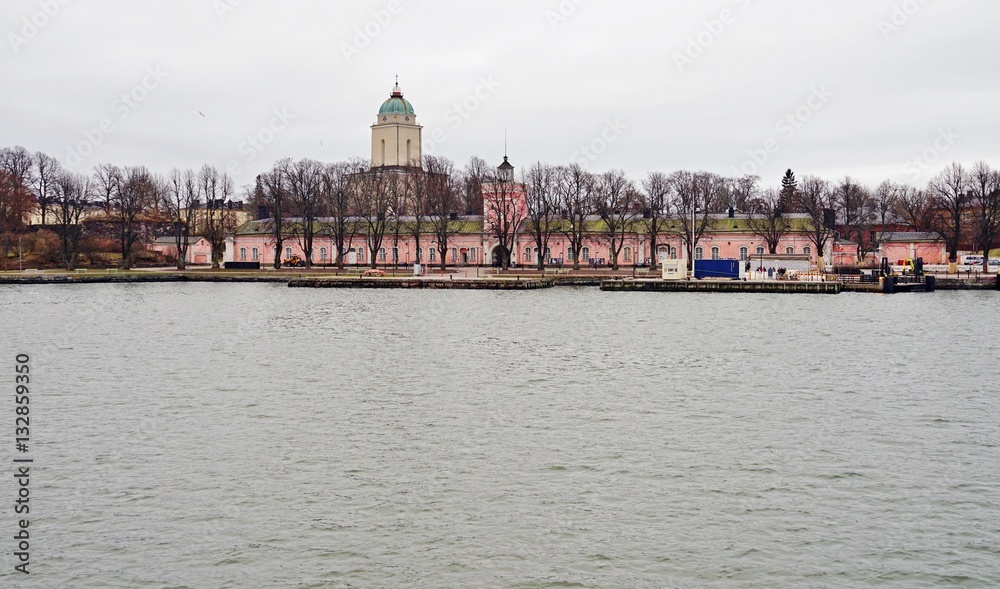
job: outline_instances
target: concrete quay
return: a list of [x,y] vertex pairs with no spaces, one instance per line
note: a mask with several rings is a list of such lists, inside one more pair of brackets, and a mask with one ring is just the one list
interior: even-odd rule
[[600,287],[602,291],[611,292],[690,292],[735,293],[822,294],[840,294],[843,290],[843,285],[838,282],[759,281],[733,281],[711,280],[682,281],[644,280],[609,280],[601,283]]
[[302,278],[289,281],[288,286],[292,288],[342,288],[389,289],[446,289],[469,290],[535,290],[553,288],[553,281],[536,279],[521,280],[517,279],[467,279],[451,280],[416,278],[379,278]]

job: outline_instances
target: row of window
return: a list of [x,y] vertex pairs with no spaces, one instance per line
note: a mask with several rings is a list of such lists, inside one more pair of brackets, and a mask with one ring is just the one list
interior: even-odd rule
[[[365,257],[365,247],[349,249],[348,256],[358,263],[364,263]],[[475,263],[477,251],[475,247],[461,252],[461,263]],[[670,259],[676,260],[678,255],[677,247],[660,248],[661,259],[669,255]],[[524,261],[533,261],[537,259],[538,249],[529,247],[524,250]],[[633,258],[633,251],[631,247],[625,247],[623,251],[624,262],[631,262]],[[321,263],[327,263],[329,260],[327,247],[320,248],[319,257]],[[740,260],[746,262],[749,258],[749,248],[743,245],[740,249]],[[581,260],[585,262],[591,259],[590,247],[583,247],[581,253]],[[695,259],[700,260],[704,259],[705,250],[701,245],[695,248]],[[433,247],[428,249],[430,262],[437,262],[438,249]],[[711,249],[711,259],[716,260],[720,259],[721,249],[714,245]],[[459,262],[459,248],[451,248],[451,262]],[[398,247],[392,247],[392,263],[399,263],[399,251]],[[259,249],[255,247],[251,251],[251,261],[260,261]],[[387,253],[385,248],[381,248],[378,253],[378,261],[386,262]],[[247,248],[243,247],[240,250],[240,261],[247,261]],[[802,255],[812,256],[812,250],[809,245],[802,248]],[[575,253],[573,248],[568,248],[568,261],[575,261]],[[423,248],[417,248],[417,262],[423,262]],[[792,255],[796,254],[794,246],[788,246],[785,250],[785,254]],[[285,251],[285,259],[291,258],[294,250],[289,246]],[[767,252],[764,247],[758,246],[756,250],[756,255],[763,255]],[[545,248],[545,260],[551,259],[551,249]]]
[[[749,259],[749,248],[743,245],[740,249],[740,261],[746,261]],[[711,249],[711,259],[716,260],[720,259],[720,248],[714,245]],[[695,248],[695,259],[700,260],[704,259],[704,248],[700,246]],[[785,254],[794,256],[796,252],[794,246],[787,246],[785,249]],[[802,248],[802,254],[808,256],[812,256],[812,249],[809,245]],[[756,247],[756,255],[760,256],[766,254],[766,249],[761,246]],[[676,259],[676,248],[671,248],[671,259]]]
[[[356,259],[357,263],[364,263],[366,249],[362,248],[353,248],[348,251],[348,257]],[[475,262],[477,253],[477,248],[472,248],[461,251],[462,263]],[[324,247],[319,250],[319,259],[321,263],[329,262],[329,251]],[[428,248],[430,263],[438,260],[438,248]],[[255,247],[250,250],[252,261],[260,261],[260,250]],[[451,248],[451,261],[458,263],[460,253],[458,248]],[[386,248],[380,248],[378,255],[378,260],[385,263],[387,255]],[[247,261],[248,251],[246,247],[240,247],[240,261]],[[399,262],[399,251],[398,247],[392,247],[392,257],[394,263]],[[285,251],[285,260],[293,257],[293,249],[289,246]],[[423,248],[417,248],[417,262],[423,261]]]

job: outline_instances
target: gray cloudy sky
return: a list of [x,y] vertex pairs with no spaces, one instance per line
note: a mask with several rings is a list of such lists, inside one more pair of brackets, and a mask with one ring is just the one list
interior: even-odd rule
[[499,164],[503,156],[505,128],[513,164],[579,162],[595,172],[620,167],[637,180],[649,171],[706,170],[728,175],[753,171],[775,186],[786,168],[835,180],[848,174],[870,184],[889,179],[923,185],[949,161],[1000,163],[1000,72],[995,28],[1000,19],[1000,3],[993,0],[741,0],[697,1],[512,0],[503,3],[414,0],[347,2],[245,0],[6,0],[0,6],[0,72],[0,146],[19,145],[51,154],[84,172],[98,163],[144,164],[161,173],[175,167],[230,166],[241,186],[282,157],[334,160],[370,155],[370,127],[396,76],[424,128],[426,151],[453,159],[461,167],[473,154]]

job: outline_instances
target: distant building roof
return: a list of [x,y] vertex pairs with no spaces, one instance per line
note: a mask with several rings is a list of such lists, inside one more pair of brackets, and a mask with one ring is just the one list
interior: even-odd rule
[[[169,246],[177,244],[177,239],[173,236],[166,236],[155,239],[153,242],[154,245],[164,245]],[[191,236],[187,238],[187,245],[191,245],[196,243],[200,241],[205,238],[198,236]]]
[[936,233],[928,232],[886,232],[881,235],[883,242],[932,242],[939,241],[939,237]]

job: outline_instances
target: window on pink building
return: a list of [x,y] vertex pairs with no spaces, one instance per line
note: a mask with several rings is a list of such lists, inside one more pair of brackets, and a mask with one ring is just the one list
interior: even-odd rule
[[720,258],[720,248],[716,246],[711,248],[711,253],[713,261],[714,260],[719,260]]

